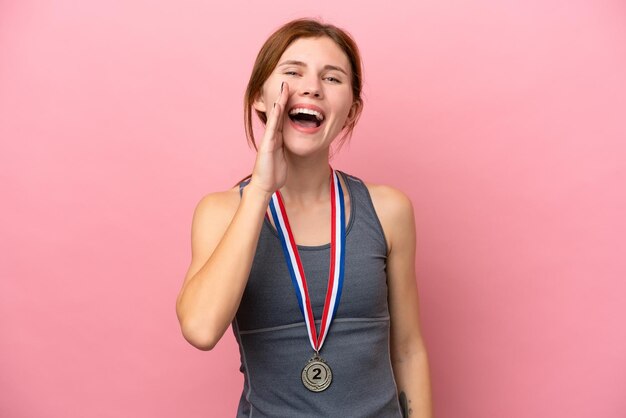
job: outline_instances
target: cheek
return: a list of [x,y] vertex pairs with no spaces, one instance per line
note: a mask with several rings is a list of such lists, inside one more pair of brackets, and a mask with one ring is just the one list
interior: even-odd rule
[[266,80],[262,87],[261,92],[262,97],[266,100],[271,100],[271,102],[275,101],[278,96],[280,92],[280,85],[283,80],[279,78],[281,77],[276,77],[272,75],[268,80]]
[[337,106],[335,113],[336,113],[338,119],[342,121],[348,117],[352,103],[350,101],[344,100],[341,104]]

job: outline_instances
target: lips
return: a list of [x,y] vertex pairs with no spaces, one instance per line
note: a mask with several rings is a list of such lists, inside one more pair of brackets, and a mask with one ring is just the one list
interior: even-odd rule
[[321,129],[321,125],[319,126],[314,126],[306,127],[299,124],[295,122],[289,118],[289,122],[290,124],[294,129],[303,133],[312,134],[317,132]]
[[299,109],[306,109],[318,113],[318,120],[320,115],[322,124],[325,119],[325,112],[319,107],[318,106],[306,103],[296,103],[288,110],[288,114],[291,114]]
[[326,119],[326,115],[321,107],[312,104],[306,103],[295,103],[289,110],[289,114],[296,112],[300,110],[310,113],[316,114],[318,119],[322,120]]
[[306,103],[296,103],[289,108],[288,117],[290,124],[294,129],[302,133],[311,134],[318,132],[326,119],[324,111],[320,107]]

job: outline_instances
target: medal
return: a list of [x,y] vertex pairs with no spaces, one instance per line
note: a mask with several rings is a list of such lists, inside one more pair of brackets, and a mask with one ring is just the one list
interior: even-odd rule
[[316,353],[308,362],[302,372],[302,382],[306,388],[314,392],[320,392],[326,389],[332,383],[332,372],[330,368],[322,358]]
[[279,236],[300,309],[305,320],[310,343],[315,353],[307,363],[302,371],[301,378],[305,387],[314,392],[320,392],[328,388],[332,381],[332,372],[327,362],[318,355],[328,334],[329,329],[339,304],[344,275],[345,245],[345,206],[341,184],[335,171],[331,168],[330,190],[331,210],[331,238],[330,263],[328,284],[319,334],[317,332],[304,272],[295,241],[288,220],[281,194],[278,190],[273,194],[270,203],[270,208]]

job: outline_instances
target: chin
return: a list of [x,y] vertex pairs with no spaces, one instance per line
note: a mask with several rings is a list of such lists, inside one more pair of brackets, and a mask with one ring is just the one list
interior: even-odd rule
[[325,132],[321,131],[315,135],[310,135],[302,133],[296,130],[285,127],[283,131],[283,142],[286,150],[292,154],[300,156],[304,156],[316,154],[325,150],[331,145],[329,143],[327,148],[325,145],[327,139]]
[[315,155],[321,152],[324,152],[325,148],[321,147],[319,143],[315,143],[314,141],[309,141],[307,144],[307,138],[287,138],[283,138],[284,143],[284,147],[286,152],[292,155],[300,157],[305,157]]
[[296,156],[301,157],[306,157],[314,155],[322,151],[322,150],[316,147],[296,146],[291,146],[286,143],[285,148],[286,153]]

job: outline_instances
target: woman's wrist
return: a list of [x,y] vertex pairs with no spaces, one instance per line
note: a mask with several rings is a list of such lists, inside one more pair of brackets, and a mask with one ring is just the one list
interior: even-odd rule
[[270,193],[258,187],[252,183],[249,183],[243,190],[242,194],[255,201],[261,202],[265,208],[268,206],[273,193]]

